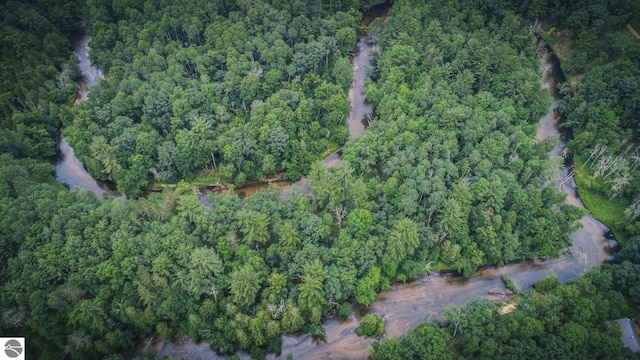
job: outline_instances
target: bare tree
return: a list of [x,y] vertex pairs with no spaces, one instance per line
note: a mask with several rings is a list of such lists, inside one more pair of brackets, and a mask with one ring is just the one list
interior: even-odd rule
[[2,318],[2,322],[6,325],[11,328],[19,328],[24,326],[25,322],[25,313],[23,310],[16,308],[11,308],[3,311]]
[[628,171],[629,167],[627,158],[620,156],[609,155],[605,157],[601,157],[595,165],[594,177],[598,178],[602,176],[603,180],[614,174],[618,174],[625,171]]
[[83,333],[76,332],[69,336],[69,342],[65,348],[65,353],[72,349],[76,350],[80,350],[88,348],[91,346],[92,342],[91,338],[87,335]]
[[342,205],[338,205],[334,208],[333,213],[335,217],[338,226],[341,230],[341,223],[344,218],[347,214],[347,208]]
[[602,144],[596,144],[596,145],[592,151],[588,159],[586,160],[581,168],[583,168],[588,164],[590,160],[594,162],[607,151],[607,146]]
[[60,289],[60,293],[65,300],[72,304],[73,304],[79,300],[85,295],[86,291],[83,290],[74,286],[68,284],[64,284]]
[[541,21],[538,19],[536,19],[534,23],[530,24],[528,27],[529,32],[533,35],[534,35],[538,34],[541,28]]
[[446,232],[442,231],[438,231],[436,237],[437,237],[436,244],[437,245],[441,243],[445,240],[446,240],[449,234]]
[[214,297],[214,300],[217,301],[217,297],[218,293],[217,289],[215,285],[212,285],[210,289],[213,297]]
[[624,212],[627,219],[632,221],[639,217],[640,215],[640,199],[635,199],[633,203],[628,206]]
[[574,176],[574,172],[572,170],[567,176],[563,178],[558,180],[558,182],[557,189],[560,190],[564,187],[565,184],[571,180]]
[[72,71],[68,64],[64,63],[61,67],[61,71],[56,77],[56,84],[59,89],[67,94],[71,89],[72,85],[71,80]]
[[451,304],[444,308],[442,312],[443,316],[446,321],[454,326],[454,331],[453,336],[455,339],[459,325],[463,322],[464,314],[463,309],[458,306],[454,304]]
[[624,171],[613,179],[611,188],[612,192],[610,199],[620,196],[625,186],[629,185],[631,179],[631,175],[628,171]]
[[267,305],[267,309],[271,314],[272,319],[276,320],[280,318],[287,308],[286,304],[284,300],[285,299],[280,298],[280,300],[279,304],[269,304]]

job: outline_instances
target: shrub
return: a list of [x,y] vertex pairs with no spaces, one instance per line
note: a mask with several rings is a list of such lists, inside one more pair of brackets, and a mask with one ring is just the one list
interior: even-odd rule
[[516,294],[520,292],[520,289],[518,285],[514,282],[509,273],[505,271],[506,272],[502,275],[502,279],[507,289],[511,290],[512,291]]
[[384,330],[384,321],[379,315],[375,314],[368,314],[361,319],[360,325],[355,331],[357,335],[361,336],[364,335],[367,337],[379,336],[383,334]]

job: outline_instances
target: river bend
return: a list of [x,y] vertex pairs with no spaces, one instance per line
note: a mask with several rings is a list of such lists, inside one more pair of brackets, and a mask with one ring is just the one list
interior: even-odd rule
[[[380,294],[372,305],[347,319],[330,318],[323,322],[327,337],[325,342],[315,343],[308,334],[297,336],[289,335],[283,336],[282,353],[280,357],[269,355],[269,359],[284,358],[291,354],[296,359],[367,359],[367,348],[374,340],[358,337],[353,331],[358,326],[360,317],[368,313],[378,313],[385,321],[385,336],[397,337],[430,318],[441,320],[440,311],[449,304],[462,306],[479,297],[484,297],[495,301],[508,299],[503,295],[492,295],[488,290],[505,288],[500,276],[507,270],[514,281],[524,290],[544,276],[555,273],[561,281],[568,281],[601,264],[610,259],[607,242],[604,235],[607,228],[588,214],[580,220],[583,227],[571,235],[573,242],[572,248],[557,259],[534,259],[498,267],[483,268],[468,280],[445,273],[435,273],[418,277],[408,284],[399,284]],[[351,136],[361,135],[366,130],[362,120],[371,116],[373,109],[364,96],[364,85],[366,78],[366,70],[371,60],[369,54],[373,46],[366,34],[362,34],[353,57],[353,80],[349,95],[351,110],[347,120]],[[100,198],[105,190],[86,172],[65,140],[61,139],[59,147],[64,159],[56,165],[56,179],[72,188],[90,189]],[[551,137],[558,137],[558,143],[549,156],[560,158],[565,145],[557,129],[559,118],[557,107],[559,99],[555,89],[559,67],[556,57],[546,56],[547,61],[552,61],[551,72],[544,74],[542,84],[554,97],[554,102],[538,125],[537,140],[542,141]],[[211,351],[206,343],[198,344],[183,337],[179,342],[161,341],[154,346],[158,356],[186,356],[192,359],[212,359],[225,358]],[[85,79],[80,84],[79,98],[84,99],[89,88],[102,74],[89,64],[87,54],[90,37],[85,36],[80,40],[76,53]],[[567,203],[584,208],[576,194],[575,183],[572,179],[557,186],[559,190],[567,193]],[[332,154],[324,163],[330,165],[340,160],[338,154]],[[563,167],[558,173],[561,180],[570,170]],[[249,357],[244,352],[241,357]]]

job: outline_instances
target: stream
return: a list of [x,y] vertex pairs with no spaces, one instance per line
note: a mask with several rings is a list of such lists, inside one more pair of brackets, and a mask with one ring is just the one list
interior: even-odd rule
[[[101,200],[105,194],[112,196],[124,196],[112,189],[104,182],[97,181],[88,173],[80,160],[76,158],[73,148],[69,145],[62,135],[58,143],[59,158],[55,165],[55,175],[57,180],[72,190],[77,188],[92,191]],[[74,106],[78,102],[86,99],[90,87],[96,83],[99,78],[103,77],[102,72],[94,66],[92,66],[88,57],[89,46],[88,45],[91,40],[90,36],[84,34],[74,41],[74,55],[79,59],[79,67],[83,76],[78,81],[78,91],[76,97],[70,106]]]
[[[366,128],[365,124],[373,115],[373,106],[366,98],[364,92],[365,83],[367,76],[367,71],[371,64],[371,58],[370,53],[376,45],[373,40],[366,34],[366,26],[377,17],[385,17],[388,13],[389,5],[385,3],[373,7],[365,14],[361,23],[362,30],[358,41],[351,56],[353,76],[351,85],[349,89],[349,98],[350,110],[347,118],[347,122],[349,129],[349,135],[353,137],[362,135]],[[302,178],[296,182],[278,181],[274,183],[281,187],[281,196],[286,196],[287,191],[294,185],[299,188],[301,194],[306,195],[308,183],[306,176],[302,176]],[[269,184],[261,183],[234,189],[234,193],[242,197],[250,196],[259,190],[268,188]],[[329,167],[338,164],[341,160],[341,150],[339,150],[322,159],[324,166]],[[205,194],[199,197],[205,209],[210,210],[210,203]],[[226,193],[226,190],[221,190],[222,193]]]
[[[350,110],[347,120],[350,136],[356,136],[363,135],[365,128],[365,121],[373,115],[373,105],[365,99],[364,88],[367,70],[371,63],[370,52],[375,45],[363,30],[352,57],[353,79],[349,91]],[[106,183],[94,179],[86,170],[83,164],[74,154],[74,150],[61,135],[58,145],[59,158],[55,165],[56,179],[70,189],[83,189],[92,191],[101,200],[105,194],[112,196],[125,196],[119,193]],[[88,34],[83,34],[72,40],[74,45],[74,54],[79,61],[79,67],[83,76],[77,81],[78,87],[78,92],[71,106],[87,98],[89,90],[100,78],[104,77],[101,71],[91,64],[88,54],[91,38]],[[294,183],[286,181],[273,181],[280,187],[283,197],[292,185],[297,185],[302,194],[306,194],[308,182],[307,178],[303,176],[300,180]],[[233,190],[241,197],[249,196],[262,189],[268,188],[269,184],[256,182]],[[388,5],[384,4],[380,6],[375,6],[368,12],[363,20],[363,28],[376,17],[382,16],[384,12],[388,10]],[[332,166],[341,161],[340,155],[342,151],[338,150],[323,159],[324,166]],[[210,205],[206,193],[210,191],[218,191],[225,194],[227,189],[202,188],[204,194],[199,197],[205,209],[209,209]]]
[[[364,92],[365,83],[367,76],[367,71],[371,63],[370,51],[376,46],[372,40],[366,33],[366,26],[374,19],[381,16],[386,16],[390,6],[386,4],[381,4],[374,7],[366,13],[361,24],[363,30],[351,56],[353,76],[351,85],[349,89],[349,96],[350,111],[347,117],[347,121],[350,136],[361,136],[365,130],[365,124],[373,115],[373,106],[366,98]],[[281,187],[281,196],[285,196],[288,190],[295,185],[300,189],[301,194],[306,195],[308,183],[307,177],[303,175],[301,179],[294,183],[283,181],[274,182]],[[250,186],[234,189],[234,193],[242,197],[248,196],[253,194],[258,190],[268,188],[269,184],[262,183]],[[324,166],[329,167],[338,164],[341,160],[341,150],[339,150],[322,159]],[[211,209],[206,194],[199,198],[205,209]]]
[[349,89],[349,95],[350,111],[347,118],[347,122],[349,127],[349,134],[352,136],[359,136],[363,134],[365,130],[365,121],[369,120],[373,113],[373,106],[366,98],[364,92],[365,83],[367,76],[367,70],[371,63],[370,53],[374,46],[371,38],[363,32],[360,37],[352,57],[352,66],[353,74],[352,83]]
[[[609,230],[588,213],[580,221],[583,227],[572,234],[573,246],[558,259],[537,258],[518,262],[499,267],[489,267],[481,269],[470,279],[459,278],[444,272],[420,276],[406,284],[396,284],[389,290],[380,294],[375,302],[365,309],[356,309],[355,314],[347,319],[331,318],[323,322],[327,340],[316,344],[308,334],[282,336],[282,356],[269,355],[268,359],[283,359],[290,355],[297,359],[367,359],[367,347],[375,340],[358,337],[354,332],[361,317],[368,313],[378,313],[385,321],[385,336],[397,337],[430,318],[441,320],[440,310],[451,304],[462,306],[480,296],[495,301],[507,300],[509,296],[500,294],[500,290],[506,289],[500,277],[506,270],[523,291],[527,289],[536,281],[549,274],[556,273],[559,280],[566,282],[611,259],[608,249],[610,245],[604,235]],[[361,135],[365,129],[363,121],[373,113],[372,105],[366,101],[363,91],[367,68],[371,60],[369,54],[374,46],[366,34],[362,32],[353,59],[353,80],[349,95],[351,110],[348,117],[349,131],[352,136]],[[551,52],[546,58],[548,71],[543,75],[542,84],[555,99],[548,112],[538,123],[537,141],[542,141],[551,137],[558,138],[558,145],[549,153],[561,164],[565,143],[557,129],[559,118],[557,107],[560,98],[555,86],[563,77],[557,60]],[[71,188],[89,189],[101,198],[106,191],[104,186],[94,180],[75,157],[72,149],[62,137],[59,146],[63,159],[56,164],[56,178]],[[183,336],[172,340],[159,341],[152,346],[158,356],[168,356],[195,359],[217,359],[226,358],[211,351],[207,342],[197,343]],[[85,35],[78,43],[76,54],[80,61],[83,77],[79,84],[78,100],[84,99],[89,88],[102,74],[89,63],[87,54],[90,37]],[[577,194],[575,184],[572,178],[565,182],[560,182],[570,171],[568,166],[558,172],[558,190],[567,193],[567,203],[584,208]],[[340,161],[340,153],[336,152],[325,159],[324,164],[330,166]],[[246,196],[267,185],[261,184],[251,189],[235,189]],[[294,184],[306,191],[306,177]],[[240,353],[241,358],[248,358],[248,354]],[[290,183],[281,188],[284,193]]]

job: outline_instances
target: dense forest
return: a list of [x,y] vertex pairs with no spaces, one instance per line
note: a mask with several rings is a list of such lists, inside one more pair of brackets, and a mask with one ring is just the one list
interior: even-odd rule
[[[208,341],[215,351],[229,354],[243,348],[256,358],[281,351],[281,335],[302,331],[323,339],[322,321],[328,314],[349,315],[353,304],[371,305],[379,292],[433,268],[452,269],[469,278],[482,265],[498,265],[535,256],[558,257],[569,245],[583,210],[567,205],[554,185],[557,168],[547,156],[553,142],[535,142],[537,121],[548,111],[552,99],[541,85],[534,32],[566,50],[560,56],[570,81],[562,85],[565,126],[573,136],[568,148],[574,155],[580,190],[596,204],[618,198],[615,229],[626,241],[615,262],[564,285],[549,277],[519,297],[517,309],[502,317],[493,303],[477,299],[465,309],[445,309],[446,329],[427,323],[398,339],[388,339],[371,347],[373,358],[522,357],[546,358],[627,357],[612,318],[636,315],[640,286],[637,184],[635,178],[640,42],[624,31],[631,14],[640,12],[638,3],[528,1],[516,6],[507,1],[393,1],[388,18],[374,20],[367,29],[376,46],[365,92],[376,112],[363,137],[349,137],[345,119],[349,111],[348,93],[352,72],[349,56],[358,39],[362,14],[373,4],[369,1],[184,1],[178,6],[169,1],[60,1],[53,3],[34,1],[2,2],[0,163],[0,333],[27,335],[30,355],[40,358],[116,358],[150,336],[170,337],[177,334]],[[152,184],[190,181],[203,174],[214,174],[220,181],[241,186],[249,179],[309,177],[307,194],[294,187],[284,195],[276,185],[245,198],[232,194],[208,193],[209,212],[187,185],[141,196]],[[67,191],[52,177],[57,139],[62,133],[95,178],[114,182],[131,197],[98,199],[90,191]],[[71,107],[80,75],[70,40],[85,30],[92,35],[90,58],[106,75],[89,92],[89,98]],[[342,146],[342,162],[327,168],[318,160]],[[372,333],[379,333],[379,320],[371,320]]]
[[[555,170],[547,155],[550,143],[535,143],[533,139],[538,121],[550,105],[549,94],[539,85],[538,64],[534,57],[535,41],[513,12],[504,9],[495,15],[485,15],[480,10],[453,3],[418,6],[413,2],[395,2],[390,16],[373,35],[380,37],[382,52],[376,62],[376,71],[366,89],[367,97],[375,104],[376,118],[362,138],[353,140],[345,149],[343,157],[358,175],[367,180],[367,188],[377,190],[372,211],[376,220],[383,224],[396,217],[406,217],[416,222],[422,243],[418,247],[429,262],[438,260],[470,277],[483,264],[503,264],[535,255],[556,256],[572,242],[567,235],[574,229],[573,221],[581,216],[580,210],[563,204],[564,197],[557,193],[551,179]],[[411,277],[410,262],[388,257],[383,260],[384,275]]]
[[637,139],[640,94],[637,87],[640,61],[640,41],[627,30],[626,23],[638,28],[640,19],[631,17],[640,10],[639,2],[606,2],[585,0],[557,2],[535,1],[525,2],[516,10],[533,25],[533,29],[551,44],[569,80],[558,89],[564,98],[559,108],[566,118],[562,125],[570,137],[569,148],[576,162],[576,175],[581,196],[588,208],[611,227],[623,247],[612,262],[567,284],[560,284],[553,275],[539,281],[529,291],[512,299],[512,303],[517,305],[511,313],[503,314],[505,306],[478,299],[463,309],[453,306],[446,308],[442,313],[447,328],[441,328],[436,324],[423,324],[397,339],[386,339],[372,346],[369,351],[373,359],[442,359],[459,357],[470,358],[540,358],[569,359],[602,358],[630,359],[638,357],[618,344],[619,328],[610,320],[625,316],[638,318],[640,301],[638,276],[639,272],[638,204]]
[[[79,27],[81,5],[74,1],[43,4],[35,6],[26,2],[3,2],[0,6],[2,21],[2,45],[0,49],[0,79],[2,86],[0,92],[0,147],[3,169],[12,167],[13,158],[32,158],[38,160],[54,156],[56,149],[54,135],[60,126],[61,104],[68,104],[74,98],[76,91],[75,79],[79,74],[68,37],[70,30]],[[44,174],[53,170],[38,169],[42,167],[35,163],[24,163],[24,169],[13,168],[2,174],[3,181],[0,187],[2,196],[15,196],[16,187],[28,187],[29,183],[21,184],[7,184],[24,172],[37,174],[44,170]],[[44,180],[36,175],[35,182]]]
[[183,3],[140,1],[123,2],[97,1],[89,6],[91,25],[91,58],[108,76],[91,90],[90,99],[66,126],[63,133],[89,171],[97,178],[116,182],[120,190],[136,198],[148,187],[150,179],[166,182],[193,178],[207,167],[217,167],[217,173],[222,179],[241,187],[247,179],[265,179],[286,170],[285,179],[296,180],[309,172],[311,164],[326,150],[344,144],[349,134],[344,120],[349,110],[347,92],[351,79],[351,66],[348,55],[357,39],[361,14],[355,4],[339,4],[307,6],[301,2],[241,2],[234,4],[211,1],[190,1]]

